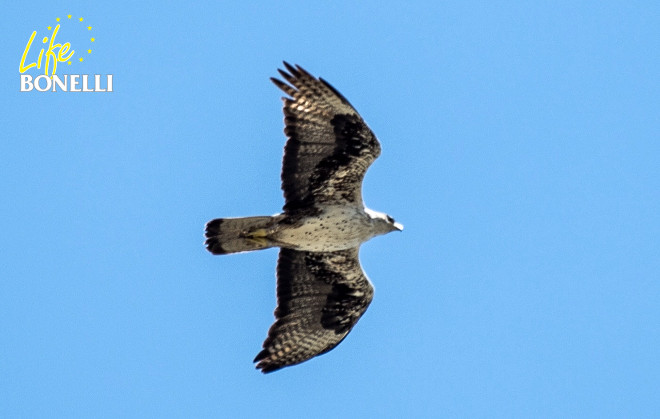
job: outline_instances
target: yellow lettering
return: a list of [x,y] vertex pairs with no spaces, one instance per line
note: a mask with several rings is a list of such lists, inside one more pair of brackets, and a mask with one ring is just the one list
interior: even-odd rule
[[36,30],[35,32],[34,30],[27,44],[23,54],[22,57],[19,68],[20,73],[23,73],[32,67],[36,66],[36,63],[33,63],[29,64],[26,68],[24,65],[27,55],[33,40],[36,34]]
[[[42,60],[44,51],[44,49],[43,47],[40,51],[40,52],[37,64],[37,68],[40,69],[42,64]],[[44,37],[42,41],[42,43],[47,43],[48,41],[48,37]]]
[[63,62],[64,62],[70,59],[73,54],[74,54],[75,50],[72,50],[68,56],[64,57],[61,57],[66,54],[69,49],[71,45],[68,42],[63,44],[58,53],[58,61]]
[[[59,24],[54,27],[46,53],[46,62],[44,68],[44,74],[48,76],[51,65],[51,58],[53,59],[52,64],[52,70],[50,74],[54,75],[56,72],[58,62],[66,62],[74,55],[75,51],[71,49],[71,44],[68,42],[63,44],[55,43],[55,38],[60,28]],[[26,67],[25,62],[33,41],[36,35],[36,31],[33,32],[26,46],[20,63],[19,70],[22,73],[35,66],[40,69],[45,49],[43,47],[39,53],[38,62],[29,63]],[[44,43],[48,42],[48,37],[44,37],[42,41]]]
[[55,74],[58,60],[56,55],[53,51],[53,49],[58,47],[61,48],[61,44],[54,44],[55,39],[60,27],[59,23],[54,29],[50,41],[49,47],[46,53],[46,62],[44,70],[44,74],[48,75],[49,63],[52,56],[53,60],[53,69],[51,75]]

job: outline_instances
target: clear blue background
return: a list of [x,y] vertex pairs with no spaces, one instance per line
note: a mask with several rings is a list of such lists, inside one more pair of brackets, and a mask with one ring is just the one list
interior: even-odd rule
[[[288,2],[280,4],[225,2],[108,2],[58,2],[4,3],[2,22],[0,180],[0,417],[657,417],[660,405],[660,5],[652,1],[534,2]],[[404,232],[374,239],[362,247],[361,260],[377,291],[372,305],[348,338],[334,352],[266,376],[254,370],[252,362],[274,317],[276,250],[222,257],[209,255],[203,247],[203,224],[214,217],[273,214],[282,208],[279,174],[284,139],[280,93],[268,80],[285,59],[325,78],[349,98],[381,140],[384,152],[368,173],[363,194],[369,207],[391,214],[406,227]],[[86,18],[96,37],[94,51],[84,62],[58,69],[58,73],[114,74],[114,93],[20,93],[18,64],[29,35],[69,13]]]

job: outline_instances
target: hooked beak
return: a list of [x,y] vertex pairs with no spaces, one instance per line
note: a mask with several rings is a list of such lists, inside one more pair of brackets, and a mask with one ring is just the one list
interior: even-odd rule
[[404,227],[403,225],[397,222],[394,222],[393,225],[398,231],[402,231]]

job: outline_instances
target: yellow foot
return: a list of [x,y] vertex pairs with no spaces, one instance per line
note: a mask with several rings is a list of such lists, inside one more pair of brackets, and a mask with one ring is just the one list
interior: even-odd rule
[[258,229],[256,230],[251,232],[246,235],[247,239],[262,246],[268,246],[267,231],[266,229]]

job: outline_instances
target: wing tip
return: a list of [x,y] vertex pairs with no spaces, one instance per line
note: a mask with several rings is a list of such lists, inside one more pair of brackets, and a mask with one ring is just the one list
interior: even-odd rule
[[298,69],[299,67],[297,64],[295,67],[290,64],[286,61],[283,61],[283,63],[285,67],[289,72],[292,75],[297,78],[301,77],[300,76],[300,73]]
[[272,354],[266,349],[259,352],[253,361],[257,363],[255,368],[266,374],[279,370],[287,365],[275,362],[272,358],[270,358]]
[[296,90],[295,89],[284,82],[276,78],[272,77],[270,79],[272,83],[276,85],[277,87],[288,95],[292,97],[293,97],[296,92]]
[[299,81],[308,81],[318,82],[320,80],[314,76],[298,64],[292,65],[286,61],[283,61],[283,63],[285,70],[281,69],[277,69],[280,75],[290,83],[295,85]]
[[298,64],[292,65],[288,61],[283,61],[283,64],[286,70],[281,69],[277,69],[280,75],[289,83],[293,86],[293,88],[289,86],[277,79],[271,78],[271,79],[277,86],[288,94],[294,96],[289,91],[297,92],[300,84],[311,83],[319,83],[328,89],[345,104],[354,109],[353,105],[347,100],[347,98],[328,82],[321,77],[316,77],[299,65]]

